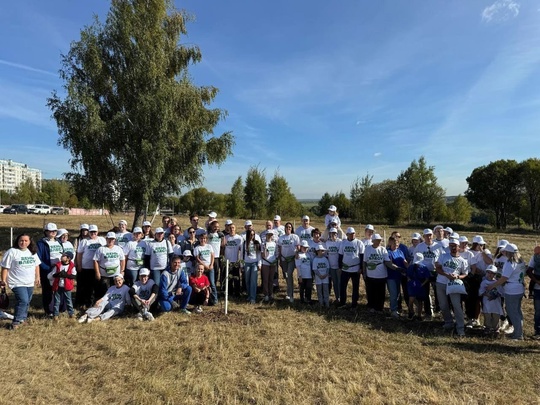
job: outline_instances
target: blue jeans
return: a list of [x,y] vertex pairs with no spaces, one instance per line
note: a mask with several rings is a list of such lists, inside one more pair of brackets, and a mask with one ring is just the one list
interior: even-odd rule
[[535,309],[534,318],[534,326],[535,334],[540,334],[540,290],[535,289],[533,292],[534,296],[534,311]]
[[69,315],[74,315],[74,309],[72,299],[72,295],[71,291],[66,291],[64,287],[59,287],[54,293],[54,306],[53,315],[58,317],[60,309],[60,305],[63,297]]
[[390,309],[392,313],[398,311],[398,305],[401,298],[400,290],[401,284],[401,278],[397,279],[393,279],[387,278],[387,287],[389,292],[390,302]]
[[209,279],[211,290],[210,296],[210,300],[209,300],[212,305],[214,305],[218,303],[218,299],[217,290],[215,282],[215,270],[212,268],[204,273],[207,277]]
[[27,320],[28,312],[33,293],[33,287],[14,287],[12,290],[14,294],[16,302],[15,305],[13,325],[17,325]]
[[126,285],[130,286],[130,287],[134,285],[138,278],[138,274],[139,270],[138,269],[136,270],[125,269],[125,281]]
[[257,287],[258,277],[258,271],[257,262],[251,263],[244,263],[244,269],[246,284],[248,295],[248,301],[253,302],[256,300]]
[[340,288],[341,269],[335,269],[331,268],[330,271],[330,276],[333,290],[334,290],[335,299],[338,301],[340,300]]
[[505,301],[506,305],[507,315],[511,322],[514,328],[514,333],[509,337],[513,338],[522,339],[523,337],[523,315],[521,305],[523,294],[519,294],[513,295],[505,294]]
[[171,311],[172,307],[172,301],[179,301],[180,309],[186,309],[188,305],[191,296],[192,290],[192,286],[188,286],[182,289],[182,295],[171,295],[165,298],[160,298],[159,303],[163,311],[167,312]]
[[158,287],[159,289],[161,276],[163,272],[166,269],[161,269],[163,270],[151,270],[151,274],[150,275],[152,279]]

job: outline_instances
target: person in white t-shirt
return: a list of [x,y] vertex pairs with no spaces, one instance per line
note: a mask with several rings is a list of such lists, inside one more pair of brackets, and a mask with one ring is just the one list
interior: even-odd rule
[[333,220],[338,230],[341,226],[341,221],[338,214],[336,205],[330,205],[328,209],[328,214],[326,214],[325,219],[325,228],[329,229]]
[[120,315],[124,310],[126,306],[131,304],[130,296],[129,294],[130,288],[124,284],[124,279],[121,273],[114,276],[114,285],[107,290],[104,296],[97,301],[94,306],[88,309],[78,320],[79,323],[89,323],[95,321],[105,321],[114,316]]
[[346,229],[347,238],[341,241],[338,253],[339,253],[339,267],[341,268],[340,291],[340,307],[346,307],[347,291],[349,280],[352,280],[352,299],[351,308],[357,308],[359,297],[359,291],[360,277],[362,270],[363,254],[364,256],[365,247],[363,243],[355,237],[356,233],[354,227],[350,227]]
[[313,273],[315,276],[315,284],[316,286],[318,299],[320,307],[329,307],[329,290],[330,268],[330,264],[327,257],[325,257],[326,250],[324,246],[321,244],[316,247],[316,257],[314,257],[311,264]]
[[115,244],[123,248],[127,243],[128,242],[132,240],[133,236],[131,232],[127,231],[127,222],[124,220],[120,220],[118,224],[118,232],[116,232],[116,237]]
[[363,261],[363,274],[365,278],[367,301],[367,306],[371,312],[382,313],[384,309],[387,279],[387,266],[393,266],[388,254],[387,249],[381,245],[382,237],[378,234],[373,234],[371,238],[371,244],[365,246]]
[[264,301],[268,302],[273,299],[273,287],[274,275],[277,270],[277,265],[278,261],[277,256],[277,244],[274,238],[274,233],[271,231],[265,233],[265,240],[261,247],[262,264],[261,268],[262,284],[262,288],[264,296]]
[[229,261],[229,294],[236,297],[240,296],[241,291],[240,286],[240,271],[242,255],[241,255],[243,240],[241,236],[236,233],[236,225],[232,223],[228,225],[229,229],[229,233],[222,239],[223,255],[225,259]]
[[153,240],[147,240],[147,245],[145,249],[145,253],[144,266],[150,269],[151,273],[151,277],[158,286],[160,285],[161,274],[168,268],[170,260],[173,254],[173,250],[169,241],[164,236],[164,228],[158,227],[155,231]]
[[371,245],[372,241],[372,236],[374,235],[375,231],[374,226],[370,224],[367,224],[364,231],[364,238],[362,239],[361,240],[365,246]]
[[93,225],[89,225],[89,237],[81,240],[78,246],[76,259],[77,277],[77,282],[76,305],[83,310],[85,310],[93,305],[95,297],[93,295],[95,283],[94,255],[100,247],[106,245],[106,240],[102,237],[98,236],[98,226],[91,224]]
[[287,222],[285,226],[285,234],[279,237],[278,242],[278,256],[281,266],[283,275],[286,280],[287,289],[287,293],[286,297],[291,303],[294,302],[293,294],[294,290],[294,277],[293,275],[295,267],[295,256],[297,248],[300,243],[299,237],[293,233],[293,223]]
[[479,291],[479,294],[482,298],[482,310],[484,318],[485,334],[499,334],[499,324],[500,318],[503,313],[501,301],[501,292],[499,287],[489,292],[486,291],[487,286],[496,282],[497,268],[493,265],[489,265],[486,269],[486,276],[484,280],[482,280]]
[[311,233],[314,228],[314,227],[310,225],[310,217],[306,215],[305,214],[302,218],[302,225],[301,225],[295,230],[295,234],[301,239],[299,240],[305,240],[309,241],[311,238]]
[[123,276],[125,269],[125,257],[123,249],[119,246],[115,244],[116,234],[113,232],[108,232],[106,236],[106,245],[99,247],[94,256],[94,266],[96,283],[94,291],[96,297],[103,296],[110,287],[114,284],[113,280],[116,275],[120,274]]
[[479,295],[479,290],[481,282],[484,278],[487,266],[493,263],[491,252],[486,248],[486,244],[482,236],[477,235],[473,237],[473,241],[471,251],[474,255],[472,259],[469,261],[470,269],[467,279],[467,296],[465,303],[466,315],[469,321],[465,326],[470,328],[480,326],[478,321],[480,314],[480,307],[481,299]]
[[329,237],[327,241],[326,239],[325,245],[330,266],[330,284],[329,289],[333,289],[336,302],[339,302],[340,298],[340,286],[341,270],[339,264],[339,249],[341,241],[337,236],[337,228],[329,228]]

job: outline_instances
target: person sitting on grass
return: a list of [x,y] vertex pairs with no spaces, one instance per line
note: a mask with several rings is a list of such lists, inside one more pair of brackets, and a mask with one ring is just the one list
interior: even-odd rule
[[132,304],[138,309],[137,319],[141,321],[145,319],[149,321],[153,321],[154,317],[150,311],[150,308],[157,298],[158,292],[158,287],[153,280],[149,278],[150,272],[147,268],[141,268],[139,272],[139,280],[135,282],[129,292]]
[[173,256],[170,265],[170,269],[163,271],[160,281],[158,299],[159,304],[163,312],[169,312],[174,309],[179,308],[181,313],[189,315],[191,312],[187,308],[192,292],[192,288],[190,287],[186,273],[181,267],[182,259],[178,256]]
[[203,264],[198,264],[196,270],[195,275],[192,275],[189,279],[192,290],[191,302],[195,307],[194,313],[202,313],[201,305],[208,305],[210,293],[210,282],[204,272],[205,269]]
[[126,306],[131,304],[129,293],[130,288],[124,284],[124,278],[121,273],[114,276],[114,285],[109,288],[103,297],[98,300],[93,307],[89,308],[84,315],[81,316],[78,321],[80,323],[90,323],[94,321],[104,321],[111,318],[111,317],[120,315],[124,310]]
[[60,261],[55,266],[52,271],[48,274],[48,278],[52,286],[54,304],[53,305],[53,320],[58,321],[61,303],[64,302],[68,312],[69,318],[73,318],[74,314],[74,310],[72,298],[72,291],[74,287],[74,280],[76,277],[77,272],[73,260],[73,253],[70,251],[62,253]]
[[[407,287],[409,299],[408,304],[408,320],[422,320],[422,311],[423,303],[426,298],[426,285],[430,280],[431,274],[428,268],[423,264],[424,256],[422,253],[418,252],[414,254],[414,255],[412,264],[408,267],[406,272],[407,280]],[[416,316],[414,309],[415,304],[416,306]]]

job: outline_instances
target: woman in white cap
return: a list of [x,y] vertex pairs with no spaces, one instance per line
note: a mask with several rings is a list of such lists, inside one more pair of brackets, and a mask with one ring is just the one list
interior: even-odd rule
[[85,314],[80,317],[78,321],[80,323],[89,323],[95,321],[104,321],[122,313],[127,305],[131,304],[129,293],[130,289],[124,282],[123,274],[116,274],[114,277],[114,285],[109,288],[103,296],[96,302],[94,306],[86,310]]
[[96,252],[100,247],[105,245],[107,241],[102,237],[98,236],[98,227],[95,225],[89,225],[89,237],[86,239],[82,239],[77,249],[77,254],[76,258],[77,262],[77,284],[76,305],[84,310],[91,307],[93,303],[93,294],[95,282],[95,272],[93,259]]
[[145,221],[142,223],[143,239],[144,240],[153,240],[154,238],[154,233],[152,230],[151,222],[149,221]]
[[80,225],[80,229],[79,234],[74,241],[74,248],[76,252],[77,250],[79,245],[82,240],[90,238],[89,237],[89,225],[85,223],[84,223]]
[[287,293],[286,298],[292,303],[294,300],[293,296],[294,288],[294,279],[293,274],[295,267],[295,255],[297,247],[300,243],[300,239],[297,235],[293,233],[293,227],[292,223],[288,222],[285,225],[285,234],[278,238],[278,256],[281,266],[283,275],[286,280],[287,288]]
[[129,286],[133,286],[137,279],[138,279],[139,271],[142,267],[144,263],[144,258],[147,244],[143,239],[142,228],[138,227],[134,227],[132,235],[132,240],[126,243],[123,249],[126,263],[125,268],[125,283]]
[[115,244],[116,236],[115,232],[108,232],[106,236],[106,245],[98,248],[93,257],[96,283],[94,290],[95,296],[103,296],[106,292],[113,284],[114,277],[119,274],[123,277],[125,269],[125,257],[123,249]]
[[503,272],[500,278],[494,283],[486,287],[487,292],[504,284],[504,296],[507,315],[513,326],[513,331],[507,330],[508,336],[513,340],[523,340],[523,315],[521,306],[523,297],[525,291],[524,282],[524,277],[527,267],[522,258],[516,245],[510,243],[505,246],[504,251],[508,259],[503,268]]
[[330,281],[329,290],[333,289],[336,302],[339,302],[340,298],[340,286],[341,270],[339,264],[339,249],[342,239],[338,238],[338,230],[335,228],[329,228],[329,237],[327,241],[326,239],[325,245],[330,266]]
[[341,226],[341,221],[338,214],[336,205],[330,205],[328,209],[328,214],[326,214],[325,219],[325,228],[329,228],[330,227],[330,223],[334,220],[338,228],[342,227]]
[[467,297],[465,301],[466,315],[468,319],[466,326],[470,328],[480,326],[479,321],[478,321],[481,311],[481,299],[479,295],[480,284],[484,277],[487,266],[493,263],[491,252],[486,248],[486,244],[482,236],[477,235],[473,237],[473,241],[471,251],[475,256],[470,260],[470,271],[466,279],[467,293]]
[[41,262],[40,265],[40,278],[42,290],[42,304],[46,315],[52,316],[52,304],[53,294],[52,287],[48,279],[48,274],[53,270],[55,266],[60,260],[62,252],[62,245],[56,240],[57,230],[56,224],[52,223],[47,223],[44,228],[44,237],[37,242],[37,254]]
[[151,277],[158,286],[159,288],[161,275],[168,267],[173,254],[173,250],[169,241],[164,236],[164,229],[160,227],[155,229],[154,238],[155,239],[146,241],[147,245],[145,249],[145,259],[144,266],[150,269],[151,273]]
[[118,232],[116,232],[116,237],[115,244],[123,248],[132,238],[133,237],[131,232],[127,231],[127,221],[123,220],[120,220],[118,224]]
[[273,287],[274,275],[277,270],[277,265],[278,261],[277,256],[277,243],[273,240],[274,236],[274,232],[267,232],[265,235],[265,240],[262,245],[262,265],[261,269],[262,283],[262,288],[264,296],[264,301],[267,302],[273,300]]
[[72,256],[75,257],[75,249],[73,245],[69,240],[69,233],[66,229],[62,228],[57,230],[57,240],[62,246],[62,251],[63,253],[70,252],[74,255]]

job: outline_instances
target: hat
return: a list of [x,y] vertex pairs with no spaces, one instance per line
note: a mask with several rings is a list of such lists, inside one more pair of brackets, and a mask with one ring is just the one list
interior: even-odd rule
[[136,227],[134,228],[132,233],[142,233],[142,228],[140,227]]
[[302,240],[300,244],[301,247],[305,247],[309,248],[310,247],[308,242],[306,240]]
[[418,233],[413,233],[411,237],[412,240],[419,240],[421,239],[421,235]]
[[465,236],[460,236],[459,238],[459,242],[461,243],[465,242],[469,242],[467,237]]
[[382,240],[382,238],[380,234],[375,233],[374,236],[373,234],[371,239],[374,240]]
[[423,262],[424,258],[423,254],[420,252],[416,252],[414,256],[413,261],[414,264],[418,264],[422,262]]
[[355,233],[355,229],[352,227],[348,227],[346,231],[346,234],[353,234]]
[[88,229],[91,232],[98,232],[98,228],[97,225],[90,225]]
[[338,232],[336,228],[332,227],[334,228],[330,228],[329,231],[329,233],[336,233]]
[[367,226],[366,224],[365,230],[370,230],[374,231],[375,230],[373,225],[369,224]]
[[449,233],[450,234],[454,233],[452,228],[448,227],[444,228],[444,231]]
[[304,215],[302,218],[302,220],[310,220],[310,217],[308,215]]
[[328,207],[328,211],[333,211],[333,212],[337,211],[337,207],[335,205],[331,205]]
[[450,238],[449,240],[449,244],[454,244],[459,245],[460,241],[459,243],[459,239],[455,238]]
[[139,276],[149,276],[150,274],[150,270],[146,268],[141,268],[139,272]]
[[84,229],[88,230],[89,229],[89,225],[85,223],[81,224],[80,227],[81,230]]
[[164,231],[162,227],[157,227],[159,228],[156,228],[154,232],[155,234],[160,233],[164,233]]
[[274,220],[275,221],[281,221],[281,217],[279,215],[275,215]]
[[513,253],[518,252],[518,248],[515,244],[509,243],[504,247],[503,251]]
[[424,228],[423,235],[433,235],[433,231],[431,229],[427,228],[425,230]]
[[73,252],[69,251],[64,251],[61,256],[65,256],[69,258],[69,260],[73,260],[74,255]]
[[337,219],[333,218],[329,221],[329,224],[336,224],[336,226],[338,222]]
[[498,241],[497,248],[504,248],[509,242],[507,240],[503,239]]
[[185,250],[187,251],[182,252],[182,256],[185,257],[192,257],[192,254],[190,250]]
[[247,220],[246,222],[245,220],[244,226],[252,226],[253,224],[251,220]]
[[119,274],[114,275],[113,279],[114,278],[119,278],[123,280],[124,280],[124,279],[123,275],[119,273]]
[[445,228],[441,225],[436,225],[433,229],[433,231],[440,229],[444,229]]
[[123,220],[121,220],[120,219],[119,224],[123,224],[127,226],[127,221]]
[[275,233],[273,229],[268,229],[270,230],[266,230],[265,233],[265,238],[269,235],[271,235],[273,238],[275,235]]
[[203,229],[200,228],[195,231],[195,233],[196,237],[200,237],[201,235],[205,235],[208,233]]
[[213,211],[211,212],[207,215],[211,218],[216,218],[217,216],[217,214]]
[[458,233],[454,232],[450,234],[449,238],[452,239],[459,239],[460,237],[460,235]]
[[233,221],[231,219],[227,219],[225,222],[225,226],[233,224]]
[[47,223],[44,228],[45,231],[57,231],[57,227],[55,223]]
[[58,229],[57,233],[57,237],[59,238],[65,234],[68,234],[68,231],[66,229],[62,228],[60,229]]
[[477,235],[473,237],[473,243],[481,244],[485,244],[485,242],[482,236],[478,235]]
[[109,232],[106,234],[106,238],[109,239],[116,239],[116,234],[113,232]]
[[144,221],[142,224],[143,228],[145,226],[151,226],[151,222],[149,221]]
[[497,266],[491,265],[489,265],[487,266],[485,271],[488,272],[497,273],[498,271],[496,267]]
[[326,248],[321,244],[319,244],[316,249],[318,251],[326,251]]

